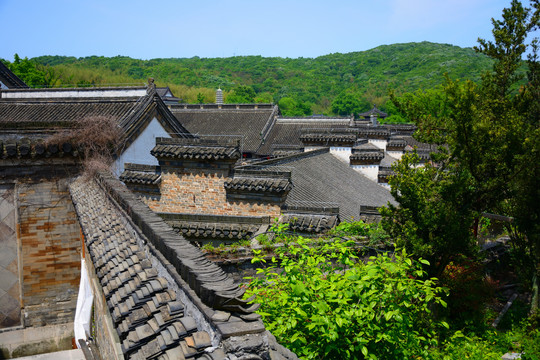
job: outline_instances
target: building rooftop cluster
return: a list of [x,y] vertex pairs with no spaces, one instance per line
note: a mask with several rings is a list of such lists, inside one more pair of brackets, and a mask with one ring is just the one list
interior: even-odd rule
[[[411,138],[415,128],[408,125],[381,125],[376,119],[387,115],[375,108],[356,119],[352,117],[320,117],[290,118],[282,116],[277,105],[269,104],[181,104],[168,88],[156,88],[152,81],[145,87],[54,89],[30,89],[0,62],[0,254],[0,342],[7,357],[23,348],[32,329],[42,329],[50,338],[33,339],[37,343],[50,340],[59,348],[64,338],[74,337],[71,330],[59,335],[59,329],[71,323],[76,308],[81,270],[87,272],[94,299],[94,345],[105,359],[221,359],[247,356],[277,359],[296,359],[295,355],[278,344],[254,311],[259,306],[243,299],[243,290],[229,274],[207,258],[196,245],[249,240],[268,230],[275,218],[291,223],[290,229],[303,234],[321,234],[342,221],[372,218],[375,209],[394,201],[386,184],[393,163],[413,147],[426,154],[430,149]],[[80,127],[95,117],[108,118],[121,130],[115,144],[110,172],[83,175],[85,149],[70,137],[57,141],[59,135]]]

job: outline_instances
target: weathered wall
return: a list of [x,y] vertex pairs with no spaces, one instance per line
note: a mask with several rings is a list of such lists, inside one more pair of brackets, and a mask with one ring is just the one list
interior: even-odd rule
[[21,329],[17,329],[9,331],[0,332],[0,359],[6,359],[65,350],[72,349],[73,327],[73,323],[68,324],[51,325],[42,327],[32,327]]
[[16,231],[16,210],[14,184],[0,184],[0,329],[21,325],[20,296],[19,255]]
[[80,229],[67,187],[67,179],[17,184],[16,188],[18,204],[18,215],[19,241],[21,245],[22,273],[22,299],[24,326],[39,326],[68,323],[73,321],[76,304],[80,274],[80,250],[81,246]]
[[188,173],[162,172],[160,189],[162,197],[158,200],[145,199],[146,204],[154,211],[161,212],[198,214],[248,216],[268,216],[277,217],[280,213],[280,206],[273,204],[261,203],[244,201],[240,202],[231,202],[227,200],[224,184],[229,178],[226,176],[217,172],[208,172],[198,171]]

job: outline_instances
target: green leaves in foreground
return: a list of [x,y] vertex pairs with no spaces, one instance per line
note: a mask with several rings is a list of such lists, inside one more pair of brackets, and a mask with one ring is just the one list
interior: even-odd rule
[[338,240],[307,246],[307,240],[300,237],[297,244],[292,244],[272,260],[275,267],[280,263],[282,271],[274,267],[257,270],[265,276],[252,279],[247,292],[248,296],[257,295],[256,301],[262,303],[260,312],[267,327],[281,343],[305,359],[396,359],[429,358],[428,349],[436,344],[436,329],[448,324],[432,320],[430,313],[433,304],[444,304],[440,297],[442,289],[435,286],[435,279],[421,280],[424,274],[420,264],[403,253],[391,258],[385,254],[373,257],[366,264],[358,260],[349,244]]

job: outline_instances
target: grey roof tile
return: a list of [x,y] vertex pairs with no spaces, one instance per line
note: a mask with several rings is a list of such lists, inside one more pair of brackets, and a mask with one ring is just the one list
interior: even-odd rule
[[286,200],[286,205],[294,205],[334,207],[339,207],[340,221],[348,221],[352,219],[359,219],[360,205],[380,207],[394,201],[389,191],[354,170],[331,154],[328,149],[324,149],[282,158],[260,162],[256,164],[257,168],[278,170],[286,168],[292,172],[292,179],[293,187]]
[[252,108],[248,109],[185,109],[181,106],[172,106],[171,111],[176,117],[181,124],[193,134],[206,135],[237,135],[243,137],[243,151],[248,152],[255,153],[259,147],[263,142],[265,135],[271,127],[278,112],[277,106],[273,107],[266,107],[259,109]]

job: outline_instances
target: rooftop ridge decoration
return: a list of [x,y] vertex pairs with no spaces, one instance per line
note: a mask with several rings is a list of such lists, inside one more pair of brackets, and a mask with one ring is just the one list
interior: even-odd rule
[[271,103],[262,103],[230,104],[221,104],[209,103],[207,104],[176,104],[170,105],[171,109],[178,110],[195,110],[199,111],[220,109],[221,110],[251,110],[272,109],[276,106]]
[[[221,270],[217,265],[206,259],[200,250],[192,245],[185,239],[180,236],[157,215],[152,211],[122,184],[109,173],[100,173],[98,181],[105,190],[122,208],[148,239],[165,257],[175,268],[182,278],[195,292],[206,305],[214,309],[227,311],[240,314],[249,315],[259,308],[259,304],[248,305],[249,300],[241,300],[245,291],[234,284],[232,278]],[[258,332],[259,326],[254,326],[254,332]]]
[[111,98],[140,97],[146,94],[146,87],[142,86],[125,86],[121,87],[95,87],[51,88],[21,88],[2,90],[2,98],[9,99],[49,99],[70,98],[74,97],[83,98],[104,98],[102,97]]
[[327,204],[331,206],[315,206],[317,203],[314,202],[310,204],[309,203],[287,204],[282,207],[284,213],[309,214],[317,214],[334,215],[339,214],[339,209],[338,204]]
[[344,143],[349,143],[351,144],[355,142],[357,138],[356,134],[342,133],[315,133],[311,132],[309,133],[305,133],[300,136],[300,140],[305,143],[312,142],[318,143],[320,142],[335,143],[333,142]]
[[327,231],[331,229],[339,223],[339,215],[335,214],[332,215],[328,214],[303,214],[287,213],[282,216],[282,222],[289,223],[289,230],[300,232],[309,233],[322,233]]
[[256,167],[267,166],[277,163],[292,161],[302,158],[320,155],[321,154],[330,152],[330,148],[323,148],[314,150],[307,151],[277,158],[265,160],[241,167],[243,169],[248,169]]
[[34,140],[26,138],[21,139],[15,139],[3,141],[0,140],[0,159],[13,159],[15,158],[20,159],[29,158],[33,159],[37,158],[66,157],[66,156],[77,157],[80,149],[69,142],[65,142],[59,145],[57,144],[48,144],[41,140]]
[[262,130],[260,135],[263,143],[267,138],[269,134],[276,122],[278,114],[280,113],[279,106],[275,105],[271,114],[267,122],[264,126]]
[[161,179],[161,171],[160,166],[147,165],[127,163],[124,166],[124,170],[119,179],[125,183],[137,184],[148,185],[156,185],[160,183]]
[[369,117],[372,115],[379,116],[382,118],[384,118],[388,116],[388,114],[380,110],[375,106],[373,106],[373,108],[366,112],[360,113],[358,114],[360,118],[361,117]]
[[240,140],[236,139],[212,140],[198,138],[186,139],[162,138],[158,137],[156,140],[156,145],[150,152],[155,158],[166,158],[196,160],[236,160],[241,157],[240,148]]
[[259,217],[249,216],[230,216],[220,215],[163,213],[158,213],[163,219],[182,235],[189,238],[231,239],[251,239],[255,233],[259,231],[262,226],[270,224],[270,216],[264,216]]

